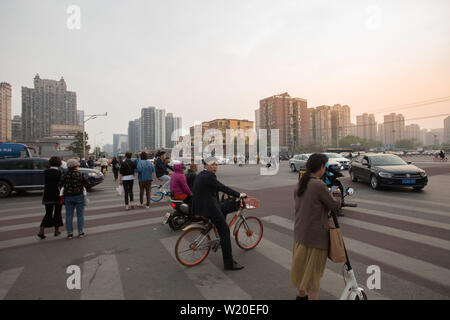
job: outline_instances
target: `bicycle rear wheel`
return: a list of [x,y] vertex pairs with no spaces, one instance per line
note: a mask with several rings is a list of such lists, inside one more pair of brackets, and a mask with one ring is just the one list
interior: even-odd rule
[[150,197],[152,201],[157,202],[158,202],[163,199],[163,195],[164,196],[159,186],[157,185],[153,185],[151,189],[151,195]]
[[194,266],[200,264],[208,255],[210,251],[211,247],[210,243],[211,239],[209,234],[204,235],[203,233],[205,230],[201,228],[193,228],[184,232],[177,241],[175,248],[175,254],[176,258],[182,265],[189,266]]
[[263,234],[263,227],[262,223],[259,218],[253,217],[246,217],[245,220],[241,220],[236,232],[235,239],[237,244],[241,249],[246,250],[250,250],[254,248],[258,245],[262,238]]

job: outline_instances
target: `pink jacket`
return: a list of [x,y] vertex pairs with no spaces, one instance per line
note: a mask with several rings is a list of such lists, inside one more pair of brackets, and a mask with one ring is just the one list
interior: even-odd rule
[[170,191],[174,193],[175,194],[181,194],[192,195],[192,193],[187,184],[187,181],[185,175],[183,174],[182,163],[178,163],[173,166],[174,170],[174,174],[171,176],[170,183]]

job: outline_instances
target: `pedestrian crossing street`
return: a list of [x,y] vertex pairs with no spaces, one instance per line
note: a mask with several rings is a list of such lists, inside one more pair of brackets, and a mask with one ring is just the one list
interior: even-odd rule
[[[293,299],[297,291],[289,285],[292,248],[293,215],[279,212],[268,213],[258,209],[246,214],[261,217],[264,224],[264,235],[262,241],[254,250],[246,252],[239,249],[232,239],[234,258],[247,267],[239,272],[223,271],[220,251],[210,254],[206,260],[196,267],[187,268],[177,262],[174,255],[174,248],[181,231],[174,232],[161,225],[162,217],[169,207],[167,201],[151,205],[150,209],[140,208],[125,212],[123,208],[123,199],[110,190],[103,190],[91,195],[85,216],[85,230],[87,237],[82,240],[73,239],[72,246],[83,246],[83,243],[98,242],[112,232],[122,232],[121,236],[134,237],[136,233],[151,235],[151,242],[144,244],[152,249],[129,259],[136,259],[149,270],[133,271],[126,260],[112,250],[90,251],[91,247],[78,248],[84,253],[78,261],[82,273],[81,290],[69,291],[65,286],[67,276],[64,269],[54,278],[46,276],[60,294],[57,299],[219,299],[223,300],[272,299]],[[345,216],[340,219],[346,246],[359,283],[365,290],[369,299],[449,299],[450,293],[450,203],[429,203],[419,200],[402,200],[386,195],[377,195],[378,199],[357,197],[351,200],[358,203],[358,208],[344,208]],[[49,229],[46,240],[38,240],[36,236],[43,213],[39,198],[22,200],[19,206],[8,203],[0,207],[0,299],[37,299],[37,296],[22,295],[26,286],[37,285],[33,262],[22,265],[11,264],[8,257],[14,252],[48,250],[57,244],[63,245],[70,240],[65,239],[65,232],[59,237],[54,237]],[[322,280],[320,299],[337,299],[341,294],[344,284],[341,265],[328,261],[326,271]],[[381,270],[381,290],[367,288],[367,268],[371,265],[378,265]],[[67,266],[71,260],[63,255],[62,259]],[[165,281],[159,287],[155,288],[157,281]],[[137,240],[135,244],[138,248],[142,244]],[[76,217],[73,224],[76,230]],[[155,282],[149,281],[148,276]]]

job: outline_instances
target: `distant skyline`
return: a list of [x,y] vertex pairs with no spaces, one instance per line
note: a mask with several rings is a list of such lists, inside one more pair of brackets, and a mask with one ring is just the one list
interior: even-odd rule
[[[357,116],[365,112],[375,114],[378,123],[382,123],[383,115],[391,112],[402,113],[406,119],[450,112],[450,101],[406,110],[395,110],[378,113],[379,109],[450,95],[450,0],[420,1],[298,1],[231,0],[155,1],[61,1],[1,0],[0,5],[0,82],[9,82],[12,87],[12,115],[21,115],[21,86],[32,87],[36,72],[44,79],[65,79],[68,90],[76,92],[78,108],[88,114],[108,112],[108,117],[89,121],[86,126],[91,145],[96,135],[97,145],[112,144],[113,133],[127,133],[128,121],[138,118],[142,107],[154,106],[183,117],[183,128],[187,129],[197,121],[207,121],[218,118],[236,118],[252,120],[260,100],[272,95],[287,92],[292,96],[307,99],[309,108],[321,105],[350,105],[353,124]],[[65,11],[73,3],[81,8],[81,30],[69,30],[66,25],[69,14]],[[425,128],[443,128],[444,117],[405,122],[416,123]]]

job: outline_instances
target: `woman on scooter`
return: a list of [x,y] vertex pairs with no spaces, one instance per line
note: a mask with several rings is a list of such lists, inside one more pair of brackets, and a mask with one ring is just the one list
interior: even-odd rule
[[182,200],[189,204],[191,203],[192,193],[187,183],[186,177],[183,171],[183,163],[178,163],[173,166],[174,170],[174,173],[171,178],[170,183],[170,191],[174,193],[173,198],[175,200]]
[[328,213],[332,210],[338,210],[341,205],[340,191],[338,190],[332,195],[326,185],[321,178],[324,174],[326,169],[325,166],[329,159],[323,154],[316,153],[310,156],[306,164],[306,170],[296,187],[294,192],[295,206],[294,235],[294,243],[292,264],[291,271],[291,286],[298,288],[297,300],[318,299],[320,287],[320,281],[324,273],[328,255],[329,243],[329,238]]

